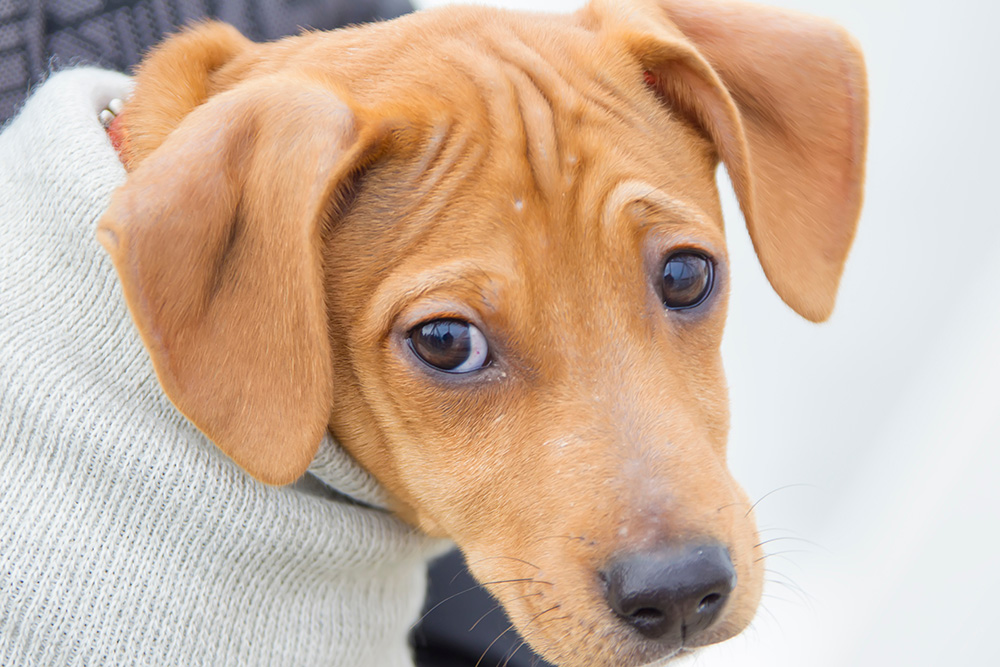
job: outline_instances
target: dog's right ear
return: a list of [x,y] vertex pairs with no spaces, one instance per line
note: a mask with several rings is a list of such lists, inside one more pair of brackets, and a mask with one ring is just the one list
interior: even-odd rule
[[122,120],[123,144],[123,160],[128,168],[139,162],[157,148],[193,109],[207,101],[210,96],[219,92],[218,72],[225,66],[230,64],[240,56],[252,52],[256,45],[231,26],[222,22],[205,21],[168,38],[146,55],[136,73],[135,84]]
[[822,321],[830,315],[861,210],[867,137],[867,86],[863,57],[854,39],[832,22],[798,13],[732,0],[605,0],[590,7],[611,19],[618,36],[638,58],[646,82],[672,108],[698,128],[712,141],[729,174],[764,272],[781,298],[807,320]]
[[97,234],[114,261],[128,306],[166,394],[185,416],[251,475],[269,484],[293,482],[310,464],[328,423],[333,400],[332,368],[322,262],[323,230],[339,212],[339,202],[356,173],[372,158],[383,133],[365,126],[326,81],[278,76],[245,82],[209,100],[191,112],[131,174],[114,195]]

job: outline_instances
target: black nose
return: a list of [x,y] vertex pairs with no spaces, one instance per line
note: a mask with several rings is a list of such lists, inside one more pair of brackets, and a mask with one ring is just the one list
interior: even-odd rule
[[723,608],[736,583],[736,573],[727,549],[717,544],[666,548],[658,551],[627,554],[616,558],[601,574],[607,585],[606,598],[612,610],[643,635],[651,639],[683,640],[711,626]]

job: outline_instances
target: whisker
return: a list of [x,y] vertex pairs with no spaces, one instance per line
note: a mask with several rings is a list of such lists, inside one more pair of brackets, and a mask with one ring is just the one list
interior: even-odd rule
[[778,618],[767,606],[762,604],[759,608],[762,611],[766,612],[780,629],[781,622]]
[[526,645],[527,641],[523,640],[510,652],[506,655],[501,667],[507,667],[510,661],[514,656],[522,647]]
[[759,644],[760,636],[760,631],[758,619],[756,617],[750,621],[745,630],[741,633],[744,643],[749,644],[751,636],[753,641],[757,641]]
[[769,533],[781,532],[790,536],[797,536],[794,530],[789,529],[777,526],[769,526],[767,527],[757,529],[758,534],[763,535]]
[[505,601],[500,602],[505,605],[516,600],[543,595],[539,590],[538,592],[517,596],[509,599]]
[[811,545],[819,549],[826,550],[823,546],[815,542],[805,538],[790,536],[783,536],[766,539],[756,544],[753,548],[757,548],[767,544],[784,540],[799,542]]
[[525,624],[524,628],[526,629],[537,619],[544,614],[559,608],[561,607],[560,603],[555,605],[539,613],[534,616]]
[[501,604],[495,604],[494,606],[473,623],[473,625],[469,627],[468,632],[470,632],[483,620],[489,615],[495,611],[501,608]]
[[784,573],[777,570],[772,569],[768,569],[767,574],[771,575],[775,575],[783,577],[789,584],[794,586],[803,592],[806,590],[800,586],[792,577]]
[[813,553],[808,550],[785,550],[782,551],[766,554],[758,558],[753,561],[755,563],[761,561],[765,559],[788,554],[795,553]]
[[514,628],[514,624],[510,624],[507,629],[502,632],[488,645],[479,658],[476,663],[474,667],[479,667],[486,655],[495,643],[508,632]]
[[731,507],[738,506],[748,505],[749,503],[742,501],[731,503],[718,507],[716,511],[718,513],[722,511]]
[[517,596],[504,600],[498,600],[498,604],[481,616],[469,629],[470,632],[487,616],[498,609],[505,608],[514,601],[543,595],[539,590],[538,592]]
[[467,568],[459,567],[455,573],[449,581],[449,586],[454,585],[457,579],[464,574],[469,573]]
[[500,559],[504,559],[513,560],[527,565],[536,569],[542,569],[535,565],[525,560],[519,558],[507,556],[492,556],[488,557],[484,557],[468,563],[469,566],[478,563],[489,560]]
[[537,580],[532,577],[527,578],[519,578],[489,582],[484,582],[480,584],[482,587],[493,585],[522,582],[530,582],[552,586],[555,585],[551,582],[541,580]]
[[[528,630],[532,623],[545,614],[555,610],[561,608],[561,605],[557,603],[551,607],[538,613],[531,617],[521,630],[522,633]],[[503,664],[505,666],[513,656],[513,653],[516,653],[527,641],[521,637],[521,643],[506,659]],[[564,616],[551,620],[561,620],[568,619],[570,616]],[[513,627],[513,623],[509,629],[505,632],[509,631]],[[487,647],[487,651],[488,651],[490,647]],[[483,658],[481,656],[480,660]],[[495,639],[493,643],[495,643]]]
[[762,593],[762,598],[768,598],[780,601],[786,604],[794,604],[793,601],[778,595],[770,594],[766,593]]
[[790,585],[789,583],[773,579],[767,579],[768,583],[782,586],[797,595],[804,604],[811,604],[812,601],[806,593],[801,588]]
[[503,580],[491,582],[485,582],[479,585],[469,587],[451,595],[438,602],[424,613],[410,628],[410,632],[418,625],[432,612],[442,605],[458,596],[469,592],[475,590],[481,586],[495,585],[528,581],[532,581],[540,584],[555,585],[550,582],[544,581],[537,581],[532,578],[523,578],[519,579]]
[[766,493],[751,505],[744,516],[746,517],[750,515],[753,511],[763,500],[780,491],[798,487],[810,487],[815,488],[815,485],[802,483],[798,483],[794,484],[789,484],[774,489]]
[[410,632],[418,625],[432,612],[442,605],[458,596],[477,589],[479,586],[472,586],[449,596],[438,602],[425,612],[410,628]]

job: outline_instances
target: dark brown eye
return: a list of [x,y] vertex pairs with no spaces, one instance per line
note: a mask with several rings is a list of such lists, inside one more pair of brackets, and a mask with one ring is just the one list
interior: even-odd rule
[[669,256],[665,263],[663,273],[662,292],[664,304],[668,309],[677,310],[692,308],[701,304],[710,293],[713,285],[713,264],[709,258],[699,253],[688,251],[680,251]]
[[487,342],[483,334],[473,324],[455,319],[436,319],[418,326],[411,330],[408,340],[411,348],[418,358],[436,369],[451,373],[468,373],[483,368],[489,362],[489,351]]

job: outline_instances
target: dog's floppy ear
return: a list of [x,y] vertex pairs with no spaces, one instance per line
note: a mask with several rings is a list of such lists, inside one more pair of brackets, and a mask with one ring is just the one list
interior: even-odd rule
[[163,142],[167,137],[194,108],[204,103],[222,85],[220,71],[241,56],[251,53],[255,45],[231,25],[214,21],[205,21],[188,28],[163,41],[144,57],[138,69],[133,90],[123,118],[119,125],[124,133],[121,144],[122,156],[127,168],[139,162]]
[[374,133],[366,129],[337,94],[313,81],[276,76],[242,84],[209,100],[195,110],[131,173],[99,223],[98,236],[113,259],[130,310],[166,394],[183,413],[239,465],[263,482],[279,484],[293,481],[307,469],[324,433],[332,405],[332,371],[322,264],[322,230],[348,182],[375,145]]
[[830,315],[846,257],[854,236],[862,201],[867,128],[867,87],[863,58],[852,38],[832,22],[798,13],[743,3],[714,0],[641,0],[624,18],[631,25],[627,39],[663,96],[710,135],[729,173],[762,266],[775,291],[794,309],[809,320],[822,321]]

